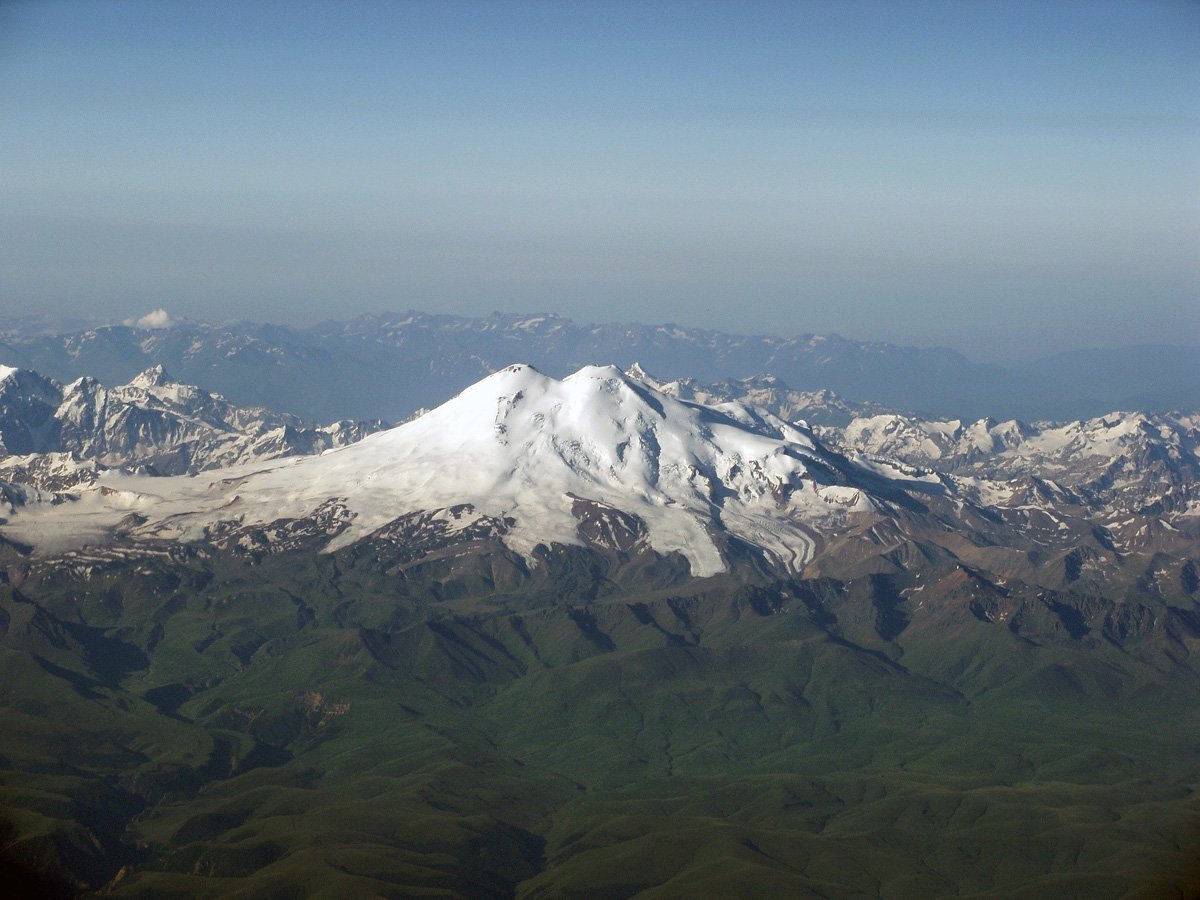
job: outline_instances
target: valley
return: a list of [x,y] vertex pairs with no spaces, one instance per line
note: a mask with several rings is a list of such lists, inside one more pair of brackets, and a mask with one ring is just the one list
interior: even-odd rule
[[1072,893],[1094,896],[1166,896],[1195,888],[1199,618],[1193,609],[997,583],[973,573],[925,570],[923,591],[913,594],[911,574],[866,575],[846,580],[739,574],[694,580],[678,559],[633,560],[580,549],[550,549],[536,572],[497,548],[413,561],[382,547],[358,546],[329,555],[146,557],[80,574],[13,556],[2,595],[5,735],[1,744],[7,866],[64,893],[105,887],[116,896],[282,895],[296,890],[356,896],[742,896],[789,893],[887,897]]

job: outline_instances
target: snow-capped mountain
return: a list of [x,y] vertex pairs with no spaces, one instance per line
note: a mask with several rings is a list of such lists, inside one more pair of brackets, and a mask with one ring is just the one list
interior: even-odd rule
[[1024,423],[1014,420],[998,423],[987,419],[974,422],[925,420],[895,415],[881,415],[854,419],[841,432],[835,443],[845,449],[907,461],[951,473],[1006,480],[1040,478],[1071,491],[1093,508],[1123,513],[1168,513],[1184,509],[1200,497],[1200,414],[1119,412],[1086,420],[1063,423]]
[[99,522],[114,526],[134,513],[141,521],[130,534],[190,540],[233,534],[252,526],[316,517],[329,525],[332,550],[373,534],[406,515],[428,515],[447,534],[486,522],[507,547],[531,559],[538,544],[598,544],[625,551],[640,543],[661,555],[676,553],[688,559],[694,575],[709,575],[726,569],[721,546],[731,537],[757,548],[779,564],[797,571],[813,557],[821,532],[836,528],[850,516],[871,511],[900,485],[941,491],[936,477],[917,478],[880,463],[858,468],[824,449],[808,431],[738,404],[710,406],[680,402],[610,367],[588,367],[560,381],[521,364],[500,370],[417,420],[320,456],[229,470],[220,478],[160,478],[110,473],[78,503],[46,512],[61,534],[71,531],[71,513],[86,511],[89,533]]
[[32,484],[54,490],[92,479],[99,468],[142,467],[164,475],[199,471],[260,459],[315,453],[353,442],[382,427],[382,423],[342,422],[314,428],[296,417],[258,408],[239,408],[218,395],[171,380],[160,365],[140,373],[129,384],[108,388],[88,376],[64,386],[33,371],[4,367],[0,375],[0,478]]
[[38,453],[52,448],[58,430],[54,414],[61,400],[61,387],[55,382],[32,371],[0,365],[0,455]]
[[[1046,584],[1150,585],[1164,597],[1196,591],[1194,551],[1200,526],[1193,479],[1170,509],[1103,506],[1051,479],[1030,475],[1014,478],[945,473],[849,448],[840,453],[806,426],[739,403],[704,404],[677,399],[613,367],[587,367],[560,381],[521,364],[503,369],[409,423],[316,456],[263,460],[182,478],[107,470],[64,497],[19,487],[7,491],[12,520],[2,530],[8,538],[56,552],[86,545],[203,546],[254,554],[306,549],[333,553],[367,543],[409,560],[507,553],[524,572],[536,570],[558,548],[581,548],[626,565],[635,559],[683,560],[692,576],[708,576],[748,563],[807,576],[964,566]],[[987,444],[980,435],[966,428],[961,440]]]
[[630,370],[674,396],[705,402],[739,402],[762,408],[788,421],[805,421],[825,444],[847,454],[896,461],[948,475],[981,480],[1015,489],[1041,490],[1104,514],[1170,514],[1200,507],[1200,413],[1113,412],[1089,419],[1066,422],[941,419],[902,414],[870,405],[849,403],[831,392],[794,392],[774,376],[729,380],[707,386],[691,380],[660,383],[638,366]]

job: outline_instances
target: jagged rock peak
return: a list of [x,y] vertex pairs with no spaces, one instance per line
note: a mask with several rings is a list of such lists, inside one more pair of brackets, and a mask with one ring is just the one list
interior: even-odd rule
[[626,370],[625,374],[630,377],[648,383],[656,383],[656,379],[651,376],[639,362],[636,361]]
[[129,386],[147,389],[164,386],[174,381],[161,364],[157,364],[139,373],[131,381]]

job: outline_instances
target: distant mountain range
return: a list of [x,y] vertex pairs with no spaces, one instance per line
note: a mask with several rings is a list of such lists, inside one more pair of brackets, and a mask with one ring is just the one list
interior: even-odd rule
[[585,326],[557,316],[496,314],[478,318],[410,313],[366,316],[304,328],[248,323],[224,326],[182,322],[156,330],[117,325],[54,333],[26,322],[0,323],[0,363],[33,369],[65,382],[88,375],[108,384],[122,384],[157,364],[185,382],[202,385],[243,406],[259,406],[320,421],[344,418],[401,420],[420,408],[435,406],[493,370],[521,360],[557,378],[592,363],[612,363],[624,368],[643,361],[664,379],[691,377],[707,382],[772,373],[798,391],[833,390],[848,400],[934,416],[975,418],[1078,419],[1124,408],[1156,412],[1200,407],[1200,372],[1194,347],[1136,347],[1113,351],[1075,351],[1011,367],[974,363],[951,349],[901,347],[885,343],[853,341],[834,335],[746,336],[672,325],[607,324]]

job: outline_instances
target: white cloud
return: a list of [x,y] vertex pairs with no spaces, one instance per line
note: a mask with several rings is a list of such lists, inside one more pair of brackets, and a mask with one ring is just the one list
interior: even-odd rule
[[141,329],[165,329],[173,326],[173,321],[170,315],[164,309],[159,308],[139,318],[136,321],[128,320],[124,323]]

